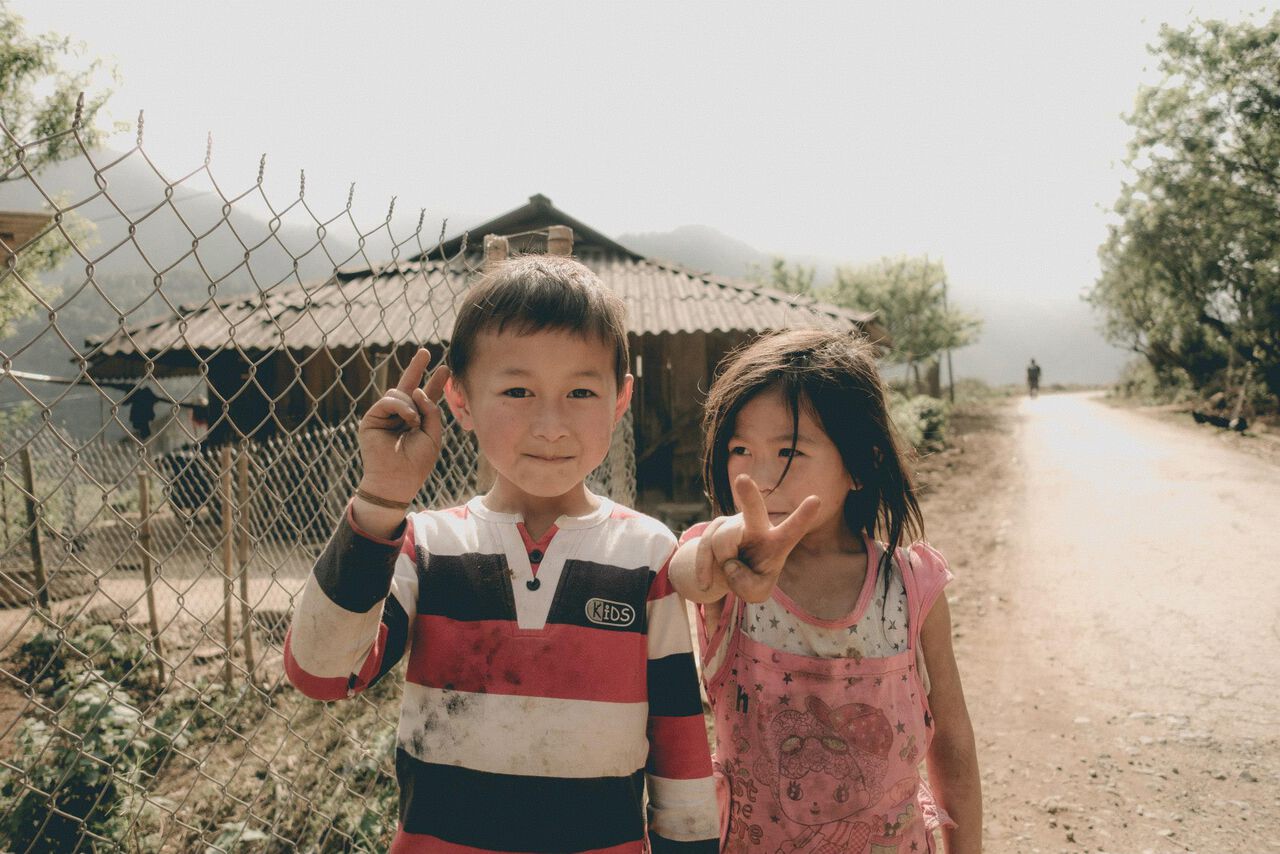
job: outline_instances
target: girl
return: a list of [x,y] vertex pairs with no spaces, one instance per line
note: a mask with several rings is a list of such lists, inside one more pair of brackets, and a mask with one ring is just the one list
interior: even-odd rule
[[[801,329],[763,337],[730,357],[710,389],[705,418],[704,476],[717,518],[686,533],[669,571],[678,592],[700,605],[699,633],[704,680],[717,725],[716,767],[721,793],[722,850],[732,852],[919,852],[934,852],[932,829],[941,825],[948,854],[971,854],[981,847],[981,798],[974,739],[951,644],[949,611],[942,589],[951,577],[943,557],[924,543],[902,544],[924,533],[915,491],[891,426],[872,345],[843,333]],[[918,773],[921,759],[927,760],[936,799]]]

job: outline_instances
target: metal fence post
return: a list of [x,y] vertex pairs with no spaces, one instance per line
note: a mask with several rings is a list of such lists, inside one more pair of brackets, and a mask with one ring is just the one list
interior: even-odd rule
[[141,555],[151,639],[157,662],[158,685],[163,688],[165,681],[165,666],[161,642],[157,609],[155,598],[152,553],[150,510],[149,477],[145,470],[138,473],[140,525],[139,547]]
[[36,597],[39,604],[45,611],[49,611],[49,593],[45,569],[40,532],[40,508],[35,497],[35,490],[33,466],[29,447],[23,447],[19,453],[24,485],[24,500],[27,518],[30,545],[36,588]]

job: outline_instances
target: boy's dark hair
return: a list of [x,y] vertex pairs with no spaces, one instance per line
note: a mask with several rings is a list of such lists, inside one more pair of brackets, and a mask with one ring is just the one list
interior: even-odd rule
[[499,262],[468,290],[459,306],[446,360],[451,373],[463,380],[474,351],[475,338],[483,331],[502,332],[509,328],[519,336],[545,330],[563,330],[595,338],[613,349],[615,377],[620,389],[628,370],[629,356],[624,304],[619,297],[603,285],[597,276],[581,262],[568,257],[548,255],[525,255]]
[[[752,399],[768,389],[780,390],[793,418],[792,449],[797,442],[801,407],[815,418],[841,454],[846,470],[862,487],[846,496],[843,512],[849,530],[875,538],[878,529],[887,546],[881,565],[885,580],[895,549],[907,538],[921,538],[925,532],[913,482],[887,408],[885,390],[877,369],[875,345],[853,333],[811,329],[796,329],[762,336],[724,358],[709,391],[703,421],[703,474],[709,500],[717,516],[737,513],[728,477],[728,447],[740,410]],[[779,483],[790,468],[789,460]]]

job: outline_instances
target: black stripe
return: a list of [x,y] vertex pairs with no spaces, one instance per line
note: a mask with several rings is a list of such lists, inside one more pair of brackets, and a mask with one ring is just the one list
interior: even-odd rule
[[718,854],[719,846],[719,839],[714,839],[684,842],[669,840],[650,831],[649,836],[651,854]]
[[557,592],[548,616],[548,623],[580,626],[588,628],[641,633],[647,631],[647,597],[651,574],[646,567],[629,569],[581,560],[568,560],[565,564]]
[[696,667],[691,653],[676,653],[662,658],[649,660],[647,670],[647,685],[650,716],[679,717],[702,714],[701,700],[698,688]]
[[462,555],[429,555],[426,559],[426,570],[422,573],[417,604],[419,613],[442,616],[461,621],[496,620],[515,620],[515,613],[510,581],[505,556],[498,554],[469,553]]
[[379,668],[370,681],[370,685],[376,682],[392,669],[403,656],[407,645],[409,622],[407,614],[394,595],[386,597],[381,620],[387,627],[385,646]]
[[405,832],[432,835],[451,843],[490,850],[520,852],[566,852],[608,847],[644,839],[642,806],[644,783],[643,770],[628,776],[579,779],[498,774],[424,762],[397,748],[396,762],[400,793],[400,817]]
[[[358,535],[353,531],[344,513],[333,535],[315,564],[313,571],[319,585],[332,602],[353,613],[365,613],[388,595],[399,550],[398,546],[385,545]],[[403,533],[403,524],[396,536]]]

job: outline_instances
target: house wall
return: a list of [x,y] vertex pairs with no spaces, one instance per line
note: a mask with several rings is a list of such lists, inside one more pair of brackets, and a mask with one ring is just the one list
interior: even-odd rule
[[717,365],[728,351],[754,337],[754,333],[711,332],[631,337],[634,373],[635,354],[641,356],[643,375],[637,381],[633,404],[633,416],[636,427],[637,491],[639,508],[675,524],[706,516],[701,470],[703,404]]

